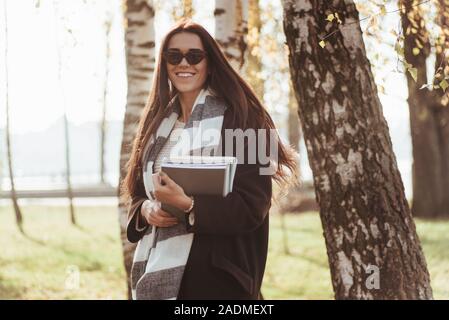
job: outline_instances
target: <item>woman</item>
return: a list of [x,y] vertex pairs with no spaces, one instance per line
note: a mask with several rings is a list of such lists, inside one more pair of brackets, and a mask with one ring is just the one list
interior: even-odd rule
[[[271,118],[248,85],[231,67],[216,42],[203,27],[188,20],[182,20],[167,34],[162,43],[152,88],[147,105],[143,112],[122,187],[124,195],[129,203],[127,235],[130,242],[139,242],[135,253],[131,279],[134,299],[258,299],[266,263],[268,240],[269,212],[272,194],[272,179],[280,183],[287,183],[288,177],[296,178],[296,154],[278,140],[275,141],[277,149],[274,175],[261,174],[262,164],[260,160],[250,161],[261,148],[258,143],[260,136],[253,143],[245,141],[243,148],[243,160],[238,146],[227,150],[226,130],[267,129],[265,136],[275,127]],[[195,124],[219,131],[218,143],[201,142],[200,149],[210,151],[212,155],[240,156],[232,191],[226,197],[207,195],[187,196],[181,187],[159,170],[161,158],[173,154],[174,147],[193,141],[181,137],[182,132],[191,133]],[[179,220],[161,209],[160,203],[166,203],[186,212],[185,219]],[[189,155],[199,146],[188,146]],[[264,151],[273,146],[267,143]]]

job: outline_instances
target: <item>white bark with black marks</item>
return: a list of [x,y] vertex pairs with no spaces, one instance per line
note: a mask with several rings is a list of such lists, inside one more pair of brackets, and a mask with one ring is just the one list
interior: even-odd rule
[[215,21],[215,38],[221,46],[225,55],[235,70],[242,70],[245,64],[245,53],[247,49],[247,42],[246,37],[247,33],[248,15],[249,5],[248,0],[215,0],[215,9],[214,13]]
[[[316,197],[320,207],[320,212],[335,295],[336,299],[432,299],[432,290],[425,260],[405,196],[404,189],[393,151],[387,124],[384,118],[376,87],[366,54],[359,23],[358,13],[353,2],[340,0],[328,1],[284,0],[284,29],[289,49],[289,61],[292,80],[299,106],[298,110],[314,179]],[[337,11],[342,24],[327,21],[326,17]],[[326,39],[324,49],[319,44],[322,38],[337,29],[339,30]],[[378,278],[373,277],[373,270],[378,272]],[[379,288],[372,287],[378,280]]]
[[[133,141],[137,133],[137,129],[139,120],[148,98],[155,66],[155,45],[154,18],[155,14],[152,0],[124,0],[125,36],[127,73],[128,90],[120,158],[120,184],[126,175],[125,166],[129,159]],[[128,297],[131,298],[130,273],[134,251],[136,246],[128,241],[126,236],[127,214],[127,209],[120,198],[119,207],[119,216],[121,237],[124,255],[124,260],[128,283]]]

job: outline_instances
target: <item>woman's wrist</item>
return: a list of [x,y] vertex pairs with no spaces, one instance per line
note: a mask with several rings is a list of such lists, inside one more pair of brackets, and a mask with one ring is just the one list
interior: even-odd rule
[[185,211],[189,210],[191,206],[193,201],[192,198],[186,195],[183,195],[179,202],[178,208],[184,211]]

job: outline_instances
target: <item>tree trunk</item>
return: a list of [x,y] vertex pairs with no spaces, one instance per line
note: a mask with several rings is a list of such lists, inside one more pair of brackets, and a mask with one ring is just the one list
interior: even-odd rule
[[105,174],[106,168],[105,162],[106,136],[107,122],[106,118],[107,110],[107,101],[109,70],[109,62],[111,53],[110,46],[110,33],[112,21],[111,15],[107,15],[105,23],[106,50],[105,51],[105,72],[104,77],[103,98],[102,117],[101,121],[100,134],[100,180],[102,184],[106,184]]
[[9,96],[8,91],[8,85],[9,81],[8,72],[8,33],[7,10],[7,4],[4,0],[4,13],[5,35],[4,55],[5,61],[5,90],[6,98],[5,96],[6,110],[6,137],[7,157],[9,174],[11,189],[11,198],[15,214],[16,220],[17,225],[21,233],[24,234],[22,213],[19,206],[15,188],[14,179],[14,173],[12,161],[11,133],[10,124]]
[[[441,187],[445,191],[442,201],[439,213],[440,215],[449,216],[449,89],[444,90],[441,88],[434,91],[436,102],[436,110],[438,122],[438,127],[439,145],[441,160],[441,170],[443,177],[442,179],[443,183]],[[449,83],[449,0],[439,0],[439,16],[438,23],[441,29],[440,39],[440,43],[436,48],[437,50],[436,63],[435,67],[437,76],[436,79],[438,84],[444,79]]]
[[245,54],[247,47],[247,42],[246,38],[247,30],[248,6],[248,0],[215,0],[216,7],[214,12],[215,20],[215,38],[221,46],[227,58],[235,70],[242,70],[245,63]]
[[[69,129],[69,125],[66,112],[64,109],[64,129],[65,149],[66,171],[67,194],[69,201],[69,205],[70,219],[72,224],[76,226],[76,219],[74,211],[73,200],[73,195],[71,179],[71,174],[70,151],[70,146]],[[62,79],[59,80],[62,81]],[[65,105],[64,108],[65,109]]]
[[[290,145],[292,145],[295,150],[299,152],[299,145],[301,133],[301,130],[298,115],[298,106],[297,101],[295,96],[295,92],[293,87],[291,81],[289,81],[289,94],[288,113],[289,111],[288,120],[288,137]],[[299,160],[298,162],[298,169],[299,167]]]
[[[65,148],[64,153],[65,153],[67,196],[69,200],[69,211],[71,223],[76,226],[76,220],[74,211],[73,200],[73,195],[71,181],[70,148],[69,129],[69,125],[67,117],[64,84],[63,82],[62,57],[60,46],[59,44],[58,29],[55,32],[56,43],[58,64],[58,80],[60,87],[64,112],[63,117],[63,124],[64,134]],[[58,27],[57,20],[59,19],[58,8],[59,4],[58,1],[53,1],[54,16],[56,23],[56,27]],[[67,31],[65,24],[64,26],[64,30]]]
[[260,13],[259,0],[249,0],[248,25],[248,35],[247,39],[248,49],[246,53],[247,55],[247,59],[246,76],[247,80],[260,100],[263,101],[264,97],[264,81],[261,74],[262,69],[260,41],[261,27],[262,27]]
[[[120,157],[120,175],[119,186],[126,175],[125,165],[129,159],[133,140],[137,132],[137,125],[143,109],[146,103],[149,93],[154,70],[155,58],[154,10],[152,1],[140,0],[127,0],[124,4],[124,12],[126,27],[125,36],[128,90],[127,97],[127,102],[124,120],[123,134]],[[131,298],[130,273],[134,251],[136,246],[128,241],[126,236],[127,214],[127,209],[124,203],[120,199],[119,206],[119,217],[125,267],[127,276],[128,286],[128,298]]]
[[[425,27],[425,22],[420,12],[420,8],[415,1],[406,1],[400,0],[402,28],[404,35],[404,56],[407,63],[412,65],[417,71],[416,82],[410,72],[406,72],[409,95],[408,99],[413,153],[413,192],[412,215],[423,217],[435,217],[441,215],[449,215],[449,207],[444,208],[444,203],[447,195],[449,176],[448,170],[449,158],[445,157],[449,148],[448,134],[444,135],[444,128],[447,127],[444,122],[445,111],[441,103],[442,98],[436,91],[442,91],[441,89],[432,91],[421,86],[428,84],[426,61],[430,53],[429,35]],[[443,61],[437,58],[438,67]]]
[[[289,60],[292,80],[298,100],[298,110],[314,179],[316,197],[320,207],[320,212],[334,290],[336,299],[432,299],[432,293],[428,271],[417,233],[404,193],[404,189],[393,151],[387,125],[382,113],[382,108],[365,50],[356,7],[351,0],[320,1],[284,0],[284,28],[289,49]],[[342,23],[326,21],[328,15],[337,12]],[[323,49],[320,44],[321,39],[336,29],[340,30],[327,38]]]

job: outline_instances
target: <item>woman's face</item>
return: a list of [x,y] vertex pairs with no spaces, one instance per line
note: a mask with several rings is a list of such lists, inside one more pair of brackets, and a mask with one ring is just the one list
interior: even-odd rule
[[[185,57],[184,57],[178,65],[173,65],[167,62],[166,63],[169,78],[172,83],[180,93],[190,93],[199,92],[202,88],[207,79],[208,69],[207,57],[201,60],[198,64],[190,65]],[[203,45],[199,36],[193,33],[187,32],[181,32],[183,33],[178,33],[171,37],[168,44],[167,50],[174,49],[180,50],[185,55],[190,49],[199,49],[204,51]]]

